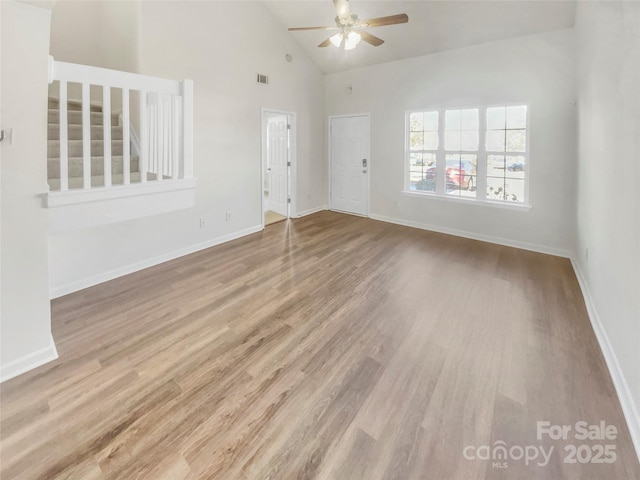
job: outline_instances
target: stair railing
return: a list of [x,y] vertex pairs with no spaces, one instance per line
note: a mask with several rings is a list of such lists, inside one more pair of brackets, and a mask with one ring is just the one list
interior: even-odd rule
[[112,158],[111,143],[112,109],[111,88],[120,89],[122,94],[123,164],[123,186],[133,184],[131,177],[131,127],[130,94],[134,91],[139,92],[138,116],[139,120],[139,161],[140,183],[155,182],[166,182],[193,178],[193,82],[189,80],[177,81],[83,65],[56,61],[49,56],[49,83],[59,81],[60,192],[69,191],[68,112],[68,83],[81,83],[83,189],[92,189],[91,172],[92,155],[91,146],[91,85],[102,87],[102,100],[104,183],[99,188],[112,188]]

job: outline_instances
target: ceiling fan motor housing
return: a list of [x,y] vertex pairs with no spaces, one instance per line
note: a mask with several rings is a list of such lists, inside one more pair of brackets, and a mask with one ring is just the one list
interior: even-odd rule
[[342,28],[349,27],[353,27],[353,26],[358,24],[359,23],[359,19],[356,13],[351,13],[349,17],[346,17],[342,18],[339,16],[335,16],[335,21],[338,27]]

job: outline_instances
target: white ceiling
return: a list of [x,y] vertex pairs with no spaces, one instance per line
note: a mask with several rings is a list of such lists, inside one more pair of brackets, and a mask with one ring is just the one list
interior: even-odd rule
[[[369,28],[369,32],[385,40],[383,45],[375,47],[363,42],[350,52],[333,47],[320,48],[316,46],[334,32],[314,31],[289,32],[324,73],[332,73],[380,63],[524,35],[573,27],[575,15],[575,1],[455,1],[394,0],[390,1],[373,0],[367,1],[351,0],[351,10],[362,19],[405,13],[409,16],[408,24]],[[281,24],[283,28],[294,27],[333,25],[336,12],[331,0],[305,0],[287,1],[267,0],[264,5]]]

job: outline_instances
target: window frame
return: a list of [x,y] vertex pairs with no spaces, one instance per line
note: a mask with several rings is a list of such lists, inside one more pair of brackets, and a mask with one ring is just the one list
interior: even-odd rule
[[[406,110],[404,135],[405,153],[403,187],[403,194],[408,196],[480,205],[519,210],[527,210],[531,208],[529,187],[531,174],[530,157],[530,143],[531,135],[530,122],[531,108],[528,102],[501,103],[480,105],[436,107]],[[445,134],[445,112],[453,110],[465,110],[467,109],[477,109],[479,113],[479,142],[477,151],[447,152],[455,154],[477,154],[475,197],[447,194],[445,187],[446,168],[436,168],[436,188],[434,192],[411,190],[410,185],[410,154],[415,153],[433,153],[433,150],[412,151],[410,143],[411,126],[410,121],[411,114],[415,113],[438,112],[438,148],[435,152],[437,165],[446,165]],[[526,123],[524,129],[526,133],[525,152],[496,152],[487,150],[487,109],[499,107],[515,107],[526,106]],[[523,202],[515,202],[487,197],[487,179],[488,155],[520,156],[524,158],[524,197]]]

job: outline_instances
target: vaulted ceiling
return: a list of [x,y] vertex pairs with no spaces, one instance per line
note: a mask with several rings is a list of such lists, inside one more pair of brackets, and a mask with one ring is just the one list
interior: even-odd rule
[[[442,1],[405,0],[385,1],[374,0],[370,1],[350,0],[351,10],[362,19],[405,13],[409,16],[409,23],[374,28],[367,30],[386,41],[382,46],[374,47],[363,42],[353,50],[347,51],[330,46],[322,49],[316,46],[334,32],[316,31],[289,32],[325,74],[483,43],[525,35],[574,27],[575,1],[458,1],[454,0]],[[331,0],[298,0],[294,1],[265,1],[265,6],[284,27],[335,26],[336,11]]]

